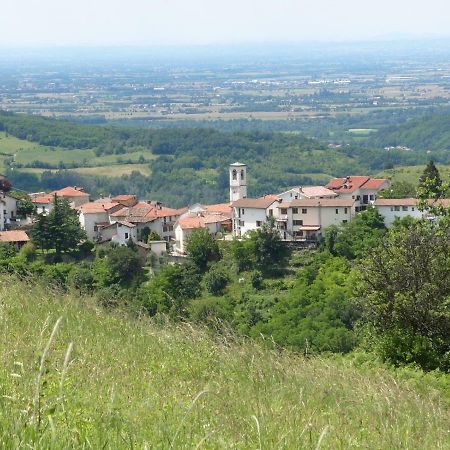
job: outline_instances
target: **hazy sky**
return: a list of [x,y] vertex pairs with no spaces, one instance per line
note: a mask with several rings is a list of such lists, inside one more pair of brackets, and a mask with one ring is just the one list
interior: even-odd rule
[[0,0],[0,46],[70,45],[165,44],[208,44],[213,43],[266,42],[318,40],[352,40],[387,36],[408,35],[420,36],[427,35],[450,36],[450,0],[214,0]]

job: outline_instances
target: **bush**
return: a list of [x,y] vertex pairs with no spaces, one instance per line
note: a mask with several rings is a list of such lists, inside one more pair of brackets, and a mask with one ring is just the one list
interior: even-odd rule
[[26,260],[30,262],[35,260],[37,255],[35,246],[32,242],[28,242],[20,249],[19,254],[22,257]]
[[227,274],[221,270],[214,267],[204,276],[205,285],[208,292],[214,295],[220,295],[224,290],[229,282],[229,278]]
[[259,271],[253,271],[251,275],[251,283],[254,289],[259,290],[263,288],[263,281],[264,281],[262,273]]
[[70,286],[75,289],[82,293],[91,293],[94,289],[94,276],[91,270],[87,268],[78,268],[72,271],[69,275],[68,281]]

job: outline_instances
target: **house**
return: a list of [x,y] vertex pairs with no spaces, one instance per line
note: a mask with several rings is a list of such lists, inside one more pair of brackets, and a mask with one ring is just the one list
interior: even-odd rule
[[287,203],[281,203],[278,205],[279,213],[277,219],[277,227],[280,231],[282,239],[291,241],[317,241],[322,237],[324,229],[331,225],[340,225],[350,221],[356,214],[355,199],[338,198],[328,199],[297,199]]
[[231,220],[230,216],[219,213],[200,214],[182,217],[175,224],[175,242],[174,251],[183,254],[186,252],[186,243],[189,236],[193,230],[201,228],[207,229],[211,235],[216,236],[220,232],[229,232],[231,229]]
[[145,202],[141,201],[131,207],[124,207],[109,215],[110,222],[125,221],[136,224],[139,238],[146,227],[150,231],[154,231],[165,240],[168,241],[175,237],[174,228],[174,224],[180,215],[180,211],[175,209],[165,207],[159,202]]
[[338,194],[340,198],[352,199],[356,201],[355,211],[358,212],[367,209],[367,205],[372,204],[376,200],[376,196],[379,191],[386,189],[390,187],[390,181],[387,179],[377,179],[364,176],[348,176],[344,178],[335,178],[329,181],[325,187]]
[[232,203],[231,206],[233,210],[232,222],[233,226],[233,235],[239,237],[243,236],[249,231],[258,229],[272,217],[276,219],[279,213],[278,206],[283,202],[275,195],[269,195],[258,198],[242,198]]
[[110,201],[118,203],[124,206],[131,207],[137,204],[138,202],[135,195],[125,194],[121,194],[123,195],[117,195],[110,198]]
[[52,210],[54,206],[54,195],[50,194],[41,193],[37,194],[31,194],[32,203],[35,205],[37,214],[41,214],[45,215],[49,214]]
[[81,226],[86,232],[88,239],[95,241],[103,239],[101,232],[103,226],[110,225],[109,215],[123,208],[120,204],[107,199],[106,200],[86,203],[78,207],[77,209],[79,213],[79,218]]
[[138,232],[137,225],[124,220],[116,221],[116,235],[112,237],[112,242],[115,242],[121,245],[126,245],[130,239],[134,242],[138,242]]
[[[415,219],[426,218],[430,220],[435,220],[435,217],[426,211],[420,211],[418,207],[419,200],[414,198],[405,198],[403,199],[377,199],[374,204],[377,209],[384,218],[386,227],[391,227],[396,219],[402,219],[406,217],[410,217]],[[442,206],[446,208],[450,208],[450,199],[441,199],[439,200],[429,200],[429,204]]]
[[90,195],[83,190],[83,188],[75,186],[69,186],[56,191],[50,193],[67,200],[72,208],[76,208],[80,206],[85,203],[89,202]]
[[314,198],[325,199],[329,199],[336,198],[339,194],[330,189],[323,186],[298,186],[290,189],[277,195],[281,199],[285,202],[288,202],[297,199],[303,199],[301,198],[309,199]]
[[25,231],[19,230],[13,230],[11,231],[0,231],[0,243],[9,244],[13,244],[17,251],[30,240],[28,236]]
[[5,230],[11,226],[11,224],[16,222],[17,218],[17,199],[11,196],[4,192],[0,191],[0,231]]

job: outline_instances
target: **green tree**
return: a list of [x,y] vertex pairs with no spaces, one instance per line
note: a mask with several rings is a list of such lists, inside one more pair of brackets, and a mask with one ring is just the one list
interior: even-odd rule
[[60,262],[62,253],[76,249],[79,243],[86,238],[86,233],[81,228],[77,212],[71,208],[67,200],[61,199],[55,195],[54,200],[54,207],[50,213],[46,216],[40,215],[32,230],[32,238],[37,247],[47,250],[51,248],[55,249],[55,260]]
[[378,197],[383,198],[389,198],[393,199],[398,198],[406,198],[415,197],[417,189],[414,185],[405,181],[397,181],[392,184],[391,188],[381,191],[378,195]]
[[17,202],[17,212],[18,216],[23,218],[36,212],[36,207],[32,201],[29,197],[22,197],[24,198],[20,198]]
[[265,224],[260,228],[248,233],[248,241],[254,261],[261,270],[266,272],[272,270],[276,266],[284,263],[288,255],[288,249],[281,240],[279,232],[274,228],[267,224]]
[[229,276],[222,270],[216,267],[212,267],[206,274],[204,278],[205,285],[208,292],[214,295],[219,295],[223,292],[227,285],[229,281]]
[[432,160],[430,160],[424,170],[424,171],[419,180],[419,188],[424,188],[428,190],[430,194],[430,198],[438,198],[441,196],[442,182],[439,171]]
[[378,243],[386,232],[383,216],[374,207],[370,207],[365,211],[359,213],[349,222],[340,227],[332,226],[328,227],[324,233],[325,247],[332,255],[339,256],[343,256],[348,259],[352,259],[364,257],[367,251]]
[[152,230],[148,235],[147,241],[146,242],[150,243],[152,241],[157,241],[161,240],[161,238],[159,234],[156,231]]
[[206,270],[208,262],[219,259],[220,257],[220,252],[218,244],[214,238],[206,228],[199,228],[193,230],[187,238],[186,249],[188,255],[194,263],[200,272],[204,272]]
[[438,226],[424,220],[411,223],[408,228],[400,227],[392,229],[389,233],[369,255],[362,265],[360,277],[362,281],[358,288],[358,296],[364,315],[364,321],[369,332],[368,337],[371,347],[377,349],[385,359],[395,364],[404,364],[415,363],[427,370],[438,368],[446,371],[450,370],[450,312],[449,308],[450,290],[450,225],[448,219],[441,219]]

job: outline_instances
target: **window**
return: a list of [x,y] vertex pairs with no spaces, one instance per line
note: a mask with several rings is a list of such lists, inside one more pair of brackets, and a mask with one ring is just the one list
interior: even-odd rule
[[233,180],[237,180],[237,173],[236,169],[233,169],[232,174],[232,178]]
[[348,221],[347,220],[343,220],[342,223],[347,223]]
[[335,210],[335,214],[339,214],[339,210],[337,207]]
[[356,196],[352,195],[352,199],[355,199],[355,197]]
[[243,227],[245,224],[245,222],[240,220],[239,222],[239,226]]
[[369,199],[370,197],[370,199],[372,202],[375,198],[374,194],[370,194]]
[[262,225],[262,221],[256,221],[256,225],[257,227],[261,227]]
[[394,211],[394,207],[391,206],[390,210],[393,211]]
[[273,217],[273,209],[269,209],[269,217]]
[[360,198],[360,195],[357,195],[356,197],[356,201],[357,199],[359,202]]
[[293,225],[296,226],[302,226],[303,224],[303,220],[293,220]]
[[286,215],[287,213],[287,208],[281,208],[281,214]]
[[348,213],[348,209],[346,206],[344,209],[344,213],[347,214]]
[[125,232],[125,239],[128,239],[129,237],[129,233]]
[[244,180],[245,178],[245,174],[244,170],[241,170],[241,180]]
[[292,211],[293,214],[298,214],[298,208],[293,208]]
[[245,211],[243,207],[241,210],[241,214],[244,215],[245,213]]
[[411,210],[414,211],[415,211],[415,207],[412,207]]
[[402,211],[408,211],[408,206],[402,206]]
[[400,211],[400,206],[394,206],[394,211]]
[[96,232],[98,231],[98,226],[96,225],[95,224],[93,229],[95,233]]
[[306,208],[302,208],[302,214],[307,214],[307,209]]

